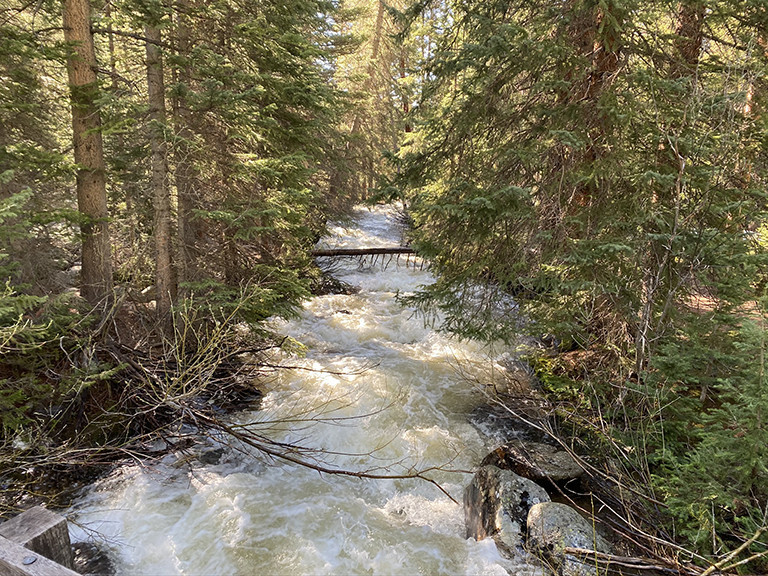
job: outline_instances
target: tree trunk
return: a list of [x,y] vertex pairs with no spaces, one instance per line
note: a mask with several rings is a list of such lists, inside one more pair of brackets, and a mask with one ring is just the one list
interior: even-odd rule
[[71,94],[74,157],[78,168],[76,178],[78,209],[84,219],[81,224],[82,246],[81,295],[92,304],[107,302],[112,294],[112,268],[106,192],[106,175],[99,109],[97,104],[98,92],[95,51],[90,26],[90,5],[88,0],[64,0],[62,15],[65,41],[73,47],[66,61]]
[[606,2],[604,6],[598,8],[594,17],[594,27],[595,33],[592,48],[592,69],[589,76],[586,96],[588,100],[595,100],[618,71],[621,42],[620,33],[621,22],[618,21],[613,2]]
[[410,114],[410,98],[409,91],[405,83],[407,76],[407,54],[406,49],[404,46],[401,50],[399,62],[400,76],[402,83],[402,110],[405,121],[404,128],[404,133],[412,133],[412,127],[408,119],[408,115]]
[[377,13],[371,40],[371,53],[365,68],[365,78],[362,91],[366,98],[365,103],[357,106],[352,121],[350,134],[351,138],[347,142],[347,161],[352,168],[346,170],[337,168],[331,178],[330,195],[337,198],[339,189],[350,188],[350,181],[354,178],[354,188],[360,190],[358,198],[367,198],[368,190],[367,181],[370,174],[371,157],[375,153],[371,145],[370,133],[375,130],[372,123],[375,119],[376,98],[374,93],[379,93],[381,89],[377,82],[377,77],[381,76],[380,59],[382,40],[384,36],[385,8],[384,2],[380,0],[377,3]]
[[[674,256],[671,251],[671,244],[664,240],[651,241],[643,266],[642,306],[635,339],[635,372],[639,374],[648,364],[652,352],[648,336],[652,334],[660,334],[668,306],[676,288],[672,287]],[[695,81],[703,44],[703,29],[706,13],[705,6],[697,0],[684,0],[679,6],[673,57],[668,76],[673,79],[689,78],[692,86]],[[673,209],[674,218],[669,224],[669,231],[661,230],[674,236],[678,233],[678,216],[684,193],[684,180],[686,169],[686,160],[676,151],[676,144],[662,131],[657,160],[659,171],[667,170],[675,175],[675,185],[670,191],[660,190],[653,194],[651,201],[654,210],[666,206]],[[664,308],[660,318],[654,319],[653,310],[659,307]]]
[[164,329],[170,328],[170,316],[171,308],[176,296],[176,287],[171,254],[172,242],[171,219],[171,206],[166,159],[167,149],[164,133],[166,122],[163,69],[160,48],[161,32],[158,26],[147,26],[144,31],[147,39],[146,48],[149,115],[149,132],[151,148],[151,182],[154,211],[154,238],[156,271],[155,280],[157,315]]
[[676,57],[673,63],[672,77],[694,76],[699,62],[700,54],[703,43],[703,24],[706,12],[704,4],[696,0],[684,0],[679,7],[675,46],[676,52]]
[[[370,92],[375,85],[375,77],[377,72],[381,41],[383,35],[384,13],[385,9],[383,1],[378,2],[377,16],[372,41],[371,55],[366,70],[366,77],[363,89],[366,94]],[[363,110],[361,107],[354,117],[351,131],[352,135],[360,134],[362,123]]]
[[382,248],[378,247],[358,248],[319,249],[311,251],[311,255],[315,257],[357,256],[382,255],[416,254],[412,248],[404,246],[397,247],[386,247]]
[[[609,0],[596,8],[590,19],[593,32],[590,36],[592,40],[592,60],[590,72],[586,79],[587,86],[584,91],[587,108],[588,143],[585,153],[585,161],[593,164],[606,154],[606,140],[611,130],[608,117],[599,105],[599,99],[619,70],[621,41],[621,29],[614,2]],[[586,204],[591,204],[593,190],[588,190],[586,197],[581,200]]]
[[[620,16],[613,1],[596,4],[579,0],[571,0],[563,7],[568,23],[565,29],[568,42],[575,54],[588,68],[584,70],[564,70],[564,76],[572,85],[558,96],[561,102],[577,103],[581,109],[583,125],[587,132],[587,140],[584,150],[578,153],[564,152],[558,149],[554,150],[553,173],[563,169],[568,170],[577,165],[593,165],[607,153],[607,140],[611,132],[610,119],[601,106],[600,98],[619,70],[621,43],[621,27]],[[580,211],[593,208],[598,182],[591,181],[575,185],[562,205],[570,210]]]
[[[185,292],[184,284],[196,279],[195,254],[196,235],[193,212],[197,204],[195,186],[197,175],[192,158],[193,151],[191,144],[194,134],[192,127],[192,115],[185,94],[177,94],[173,100],[174,119],[178,138],[174,151],[176,169],[174,173],[178,203],[177,212],[178,234],[177,268],[180,291]],[[191,45],[188,13],[191,7],[187,0],[182,0],[178,3],[177,30],[177,53],[182,57],[188,54]],[[186,66],[176,67],[178,75],[177,83],[188,93],[191,89],[191,79]]]

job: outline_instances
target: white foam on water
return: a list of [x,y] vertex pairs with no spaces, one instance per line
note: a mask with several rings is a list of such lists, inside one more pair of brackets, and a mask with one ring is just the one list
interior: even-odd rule
[[[495,360],[481,344],[454,340],[427,327],[394,298],[433,281],[428,272],[385,259],[369,262],[343,260],[335,275],[362,288],[360,294],[319,296],[308,301],[298,319],[272,321],[272,328],[305,344],[306,356],[281,354],[274,359],[287,367],[267,387],[260,410],[233,415],[232,422],[247,425],[274,440],[325,450],[327,454],[314,454],[326,465],[381,474],[404,474],[422,469],[444,489],[419,479],[372,480],[326,475],[288,463],[268,460],[254,450],[227,448],[219,464],[207,465],[170,456],[155,465],[126,467],[115,476],[97,483],[72,509],[68,516],[82,525],[73,527],[73,540],[85,540],[97,532],[113,554],[121,575],[130,576],[308,574],[538,574],[521,559],[518,563],[501,558],[492,541],[465,540],[462,497],[471,470],[488,450],[483,439],[467,421],[467,415],[481,400],[466,379],[486,372]],[[402,235],[395,222],[396,208],[357,209],[357,227],[333,225],[325,247],[398,246]]]

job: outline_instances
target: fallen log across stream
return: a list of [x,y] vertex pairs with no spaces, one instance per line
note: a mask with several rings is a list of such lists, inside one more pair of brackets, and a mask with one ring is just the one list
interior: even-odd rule
[[369,248],[350,248],[324,249],[312,250],[311,255],[315,257],[353,256],[379,255],[398,254],[415,254],[415,251],[409,247],[396,247],[378,248],[373,247]]

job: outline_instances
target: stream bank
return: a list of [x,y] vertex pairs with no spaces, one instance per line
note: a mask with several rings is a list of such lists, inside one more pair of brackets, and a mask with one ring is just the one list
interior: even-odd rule
[[[127,465],[85,490],[69,511],[76,524],[71,533],[82,558],[94,552],[119,574],[215,574],[349,572],[409,573],[414,570],[438,573],[540,574],[546,544],[531,556],[525,538],[495,545],[493,523],[484,519],[485,533],[467,531],[465,492],[478,466],[505,468],[538,481],[553,495],[576,474],[573,468],[561,478],[534,458],[532,467],[520,453],[554,454],[540,420],[547,403],[537,393],[530,369],[506,349],[455,340],[426,326],[396,299],[432,280],[418,261],[379,258],[346,260],[335,266],[322,294],[307,302],[299,319],[272,321],[272,328],[290,344],[264,364],[278,367],[270,380],[262,380],[263,394],[256,406],[243,397],[243,410],[228,415],[213,395],[196,401],[217,412],[229,430],[247,430],[269,444],[297,452],[304,462],[316,463],[315,471],[275,458],[220,430],[203,435],[189,426],[139,448],[155,458]],[[338,225],[327,244],[338,247],[400,244],[400,231],[393,208],[358,209],[359,228]],[[519,533],[530,532],[522,515],[544,500],[539,498],[515,512]],[[376,480],[317,474],[320,469],[357,471]],[[412,478],[417,472],[438,484]],[[205,422],[205,411],[190,413]]]
[[[471,342],[460,342],[432,329],[399,303],[396,295],[410,293],[433,279],[420,264],[379,258],[372,260],[344,259],[333,266],[334,277],[361,290],[354,294],[328,294],[310,299],[297,319],[272,321],[271,328],[295,343],[292,351],[276,354],[270,363],[282,366],[266,384],[259,410],[239,412],[228,417],[228,425],[262,436],[275,446],[293,446],[302,457],[329,468],[361,471],[385,477],[377,480],[331,476],[287,462],[263,457],[263,453],[224,436],[212,438],[207,461],[171,454],[150,466],[127,466],[85,491],[68,512],[77,525],[72,531],[73,540],[96,543],[106,550],[121,575],[360,573],[541,574],[541,570],[528,556],[502,557],[492,540],[475,541],[466,538],[462,497],[473,470],[493,445],[469,420],[485,401],[472,382],[481,382],[511,360],[508,353]],[[324,245],[330,248],[401,245],[397,209],[381,207],[356,210],[356,226],[333,225]],[[404,477],[420,471],[440,485]]]

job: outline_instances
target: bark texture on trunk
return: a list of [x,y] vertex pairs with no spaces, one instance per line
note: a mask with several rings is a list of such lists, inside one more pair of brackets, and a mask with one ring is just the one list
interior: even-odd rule
[[703,25],[706,13],[705,5],[701,2],[694,0],[687,0],[680,3],[676,33],[676,59],[673,65],[672,75],[676,77],[694,76],[698,65],[703,44]]
[[[607,153],[607,141],[612,131],[610,115],[606,113],[601,102],[604,92],[608,91],[620,68],[622,40],[621,35],[621,16],[613,0],[594,5],[580,0],[571,0],[564,9],[569,22],[566,29],[568,39],[576,54],[588,67],[585,71],[577,70],[577,77],[566,71],[565,77],[573,82],[570,90],[561,94],[561,99],[579,104],[587,137],[583,152],[568,155],[572,164],[593,165]],[[574,188],[565,204],[578,210],[592,206],[598,193],[598,183],[592,181],[579,184]],[[553,165],[567,170],[569,160],[558,160]]]
[[375,247],[363,248],[349,248],[327,249],[318,249],[311,252],[311,256],[318,257],[353,256],[410,254],[415,254],[415,252],[411,247],[391,247],[379,248]]
[[[378,72],[380,47],[383,34],[384,15],[385,9],[384,3],[380,0],[378,4],[376,21],[372,38],[372,44],[371,55],[366,68],[366,77],[363,89],[367,94],[375,85],[375,79]],[[360,133],[362,127],[363,117],[362,107],[355,115],[353,120],[351,132],[354,135]]]
[[164,133],[166,121],[163,69],[161,52],[159,46],[161,42],[161,30],[154,26],[147,26],[144,31],[148,41],[146,45],[149,114],[149,132],[151,148],[151,182],[154,212],[154,239],[156,272],[155,281],[157,313],[162,325],[169,326],[171,307],[176,296],[175,277],[172,260],[172,229],[170,189],[168,185],[168,173],[166,160],[167,148]]
[[90,26],[90,4],[88,0],[64,0],[62,15],[65,40],[71,45],[71,52],[67,60],[67,68],[71,94],[74,158],[78,167],[76,181],[78,208],[84,219],[81,225],[82,247],[81,295],[92,304],[97,304],[108,300],[112,292],[112,275],[111,252],[106,194],[106,176],[99,109],[97,103],[98,92],[95,51]]
[[[185,289],[183,284],[197,279],[196,252],[197,231],[194,219],[194,210],[198,207],[196,187],[198,177],[193,161],[193,151],[192,142],[194,138],[193,123],[193,115],[186,95],[191,89],[192,81],[188,69],[183,66],[178,68],[177,83],[184,87],[185,93],[177,94],[173,100],[173,111],[178,141],[174,147],[175,170],[174,175],[177,197],[177,283],[183,294]],[[188,14],[193,7],[192,3],[187,0],[180,0],[177,5],[178,10],[176,36],[177,40],[176,51],[181,56],[187,55],[191,48],[189,18]]]

